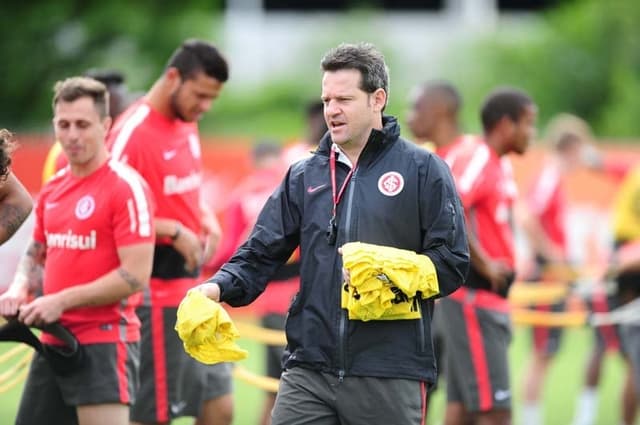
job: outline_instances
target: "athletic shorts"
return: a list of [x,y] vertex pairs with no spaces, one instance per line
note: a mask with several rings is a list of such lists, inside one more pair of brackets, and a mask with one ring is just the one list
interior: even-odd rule
[[[279,345],[266,345],[266,366],[267,376],[272,378],[279,379],[282,372],[282,360],[284,349],[286,347]],[[262,325],[264,328],[284,331],[286,315],[271,313],[264,316],[261,320]]]
[[173,418],[184,416],[198,417],[202,406],[205,401],[213,399],[232,393],[232,372],[230,363],[221,363],[213,365],[206,365],[197,361],[185,352],[183,344],[174,328],[177,315],[177,307],[149,307],[141,306],[136,311],[141,321],[140,379],[141,383],[136,402],[131,409],[131,421],[147,423],[166,422]]
[[440,299],[438,306],[447,325],[445,336],[446,349],[444,354],[446,371],[447,395],[448,402],[461,402],[469,412],[484,412],[496,409],[511,409],[511,395],[509,371],[508,350],[511,339],[511,327],[509,313],[479,307],[473,303],[474,290],[468,290],[468,295],[463,303],[447,298]]
[[[531,332],[533,347],[536,353],[549,355],[550,356],[555,354],[558,352],[563,331],[562,327],[531,326]],[[551,312],[557,313],[565,311],[565,302],[561,302],[550,305],[538,305],[532,308],[536,311]]]
[[300,367],[296,367],[283,372],[272,415],[272,425],[359,425],[384,424],[423,425],[426,417],[426,386],[424,382],[402,379],[348,376],[341,380],[335,375],[311,370]]
[[[640,388],[640,325],[634,324],[626,324],[620,326],[620,332],[623,345],[625,348],[625,352],[632,366],[633,372],[633,380],[635,388]],[[636,397],[640,402],[640,391],[636,391]]]
[[68,375],[58,376],[54,374],[47,360],[40,353],[35,353],[24,388],[16,420],[16,425],[51,424],[77,424],[76,406],[95,404],[131,404],[138,386],[139,350],[139,343],[118,343],[88,344],[83,346],[86,354],[84,367]]

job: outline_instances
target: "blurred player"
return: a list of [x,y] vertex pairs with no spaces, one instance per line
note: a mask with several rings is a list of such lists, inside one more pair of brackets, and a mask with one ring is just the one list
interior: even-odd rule
[[[475,136],[463,135],[459,127],[458,116],[462,101],[457,89],[450,83],[445,81],[429,81],[414,88],[411,95],[411,108],[407,120],[408,125],[416,140],[423,141],[422,146],[433,151],[450,165],[454,159],[450,152],[455,152],[455,147],[461,143],[472,142]],[[438,306],[437,300],[432,322],[434,345],[438,370],[438,380],[444,376],[444,336],[447,326],[442,314],[442,310]],[[430,390],[430,394],[436,390],[438,381]],[[428,401],[432,400],[430,395]]]
[[302,140],[285,148],[283,154],[284,160],[286,164],[291,164],[310,155],[316,148],[320,140],[328,130],[323,113],[323,103],[320,101],[310,101],[306,108],[306,134]]
[[11,155],[15,146],[12,133],[5,129],[0,129],[0,244],[2,244],[12,237],[26,219],[32,209],[32,199],[29,193],[11,170]]
[[132,408],[132,421],[145,424],[168,423],[175,417],[186,416],[197,417],[198,425],[231,424],[233,407],[231,369],[229,364],[203,365],[187,354],[174,328],[178,306],[189,288],[195,285],[202,264],[209,260],[219,241],[220,229],[216,218],[203,201],[201,194],[202,172],[201,148],[197,123],[218,97],[228,77],[228,63],[215,46],[202,40],[186,40],[175,50],[162,74],[145,96],[121,114],[109,135],[112,157],[127,163],[137,170],[148,183],[157,201],[156,226],[157,243],[155,247],[154,264],[149,290],[137,312],[142,321],[141,382],[139,401]]
[[[633,165],[623,160],[609,160],[592,143],[584,147],[582,160],[592,170],[600,173],[620,184],[628,178],[627,185],[628,192],[619,192],[613,207],[613,229],[614,251],[612,261],[616,262],[616,249],[623,244],[634,240],[640,233],[637,223],[637,218],[633,212],[634,198],[632,178],[628,176]],[[621,343],[620,327],[616,325],[598,326],[594,331],[594,344],[587,363],[584,385],[575,408],[573,425],[595,425],[597,410],[599,402],[598,387],[600,382],[603,362],[607,352],[620,352],[628,366],[629,360],[626,353],[626,345]],[[590,301],[590,310],[597,312],[607,312],[618,307],[635,293],[629,286],[629,281],[623,276],[621,285],[617,286],[616,293],[610,294],[604,288],[593,295]],[[638,405],[631,372],[622,385],[621,409],[622,423],[626,425],[635,423]],[[583,134],[590,135],[591,130],[586,122],[581,121],[576,126]]]
[[[569,270],[569,262],[565,219],[567,201],[563,184],[563,178],[581,165],[582,152],[586,142],[590,142],[590,133],[584,130],[582,121],[566,113],[553,118],[548,127],[546,138],[552,151],[544,161],[544,166],[537,175],[527,194],[523,207],[518,209],[523,228],[529,242],[535,263],[533,272],[527,279],[536,283],[548,279],[563,279],[563,273],[551,275],[545,271],[553,268]],[[559,349],[562,332],[562,328],[536,327],[532,327],[533,351],[531,360],[525,373],[523,423],[527,425],[539,425],[543,423],[539,403],[546,374],[551,360]],[[565,303],[561,302],[551,305],[537,306],[536,309],[544,311],[563,311]]]
[[[610,275],[615,278],[617,286],[617,297],[621,306],[640,299],[640,211],[638,207],[638,199],[640,199],[640,165],[630,171],[622,182],[615,201],[614,209],[615,252]],[[626,391],[635,393],[635,408],[640,401],[640,325],[636,323],[627,323],[620,325],[620,332],[621,340],[629,369]],[[623,425],[633,425],[635,421],[635,415],[623,416]],[[624,415],[631,413],[623,410]],[[624,400],[630,404],[631,400]],[[624,396],[630,397],[629,393]]]
[[447,162],[451,163],[454,159],[448,153],[456,151],[455,146],[467,140],[473,140],[474,136],[461,134],[458,117],[462,104],[462,100],[457,90],[451,83],[444,81],[430,81],[414,88],[411,101],[411,109],[407,121],[411,131],[417,139],[425,143],[425,147],[429,148],[433,147],[436,153]]
[[[58,321],[73,333],[82,347],[86,358],[81,367],[64,376],[55,372],[41,353],[36,353],[24,389],[16,424],[68,424],[93,425],[129,423],[129,406],[134,400],[138,380],[140,323],[128,298],[148,285],[152,264],[154,234],[152,202],[147,187],[137,173],[125,165],[109,160],[104,138],[111,122],[108,112],[108,95],[103,84],[89,78],[75,77],[56,83],[53,102],[55,135],[69,161],[69,166],[52,178],[40,193],[36,210],[36,221],[33,237],[7,292],[0,297],[0,315],[16,317],[28,326],[41,326]],[[61,341],[44,331],[41,337],[43,344],[59,345]],[[43,295],[31,300],[30,296],[38,293]]]
[[508,349],[511,338],[511,328],[507,295],[515,274],[515,250],[512,223],[512,208],[517,195],[517,190],[510,163],[505,155],[509,153],[523,154],[534,137],[537,108],[529,96],[518,89],[506,88],[493,91],[486,99],[481,109],[481,118],[485,137],[469,143],[460,144],[455,153],[455,160],[450,164],[465,211],[471,256],[471,268],[463,287],[440,301],[439,307],[448,326],[445,336],[445,354],[447,389],[446,425],[463,425],[469,423],[506,425],[511,423],[511,391],[509,373]]

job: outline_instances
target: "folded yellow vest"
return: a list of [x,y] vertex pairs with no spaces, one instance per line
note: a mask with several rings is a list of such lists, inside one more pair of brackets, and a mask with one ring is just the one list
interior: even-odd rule
[[187,353],[202,363],[211,364],[220,362],[235,361],[247,358],[248,352],[237,346],[235,341],[239,336],[239,332],[226,311],[220,304],[210,299],[198,290],[190,290],[180,304],[177,313],[177,321],[175,327]]
[[420,305],[415,297],[419,292],[422,298],[429,298],[439,293],[437,274],[433,263],[428,256],[418,254],[412,251],[358,242],[351,242],[342,246],[343,266],[349,271],[350,283],[343,286],[341,306],[348,310],[350,320],[387,320],[416,319],[421,317]]

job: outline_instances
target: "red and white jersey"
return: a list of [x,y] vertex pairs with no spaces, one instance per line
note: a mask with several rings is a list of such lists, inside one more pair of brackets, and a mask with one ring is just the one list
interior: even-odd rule
[[283,160],[286,165],[291,165],[300,160],[309,157],[316,148],[302,141],[296,143],[286,146],[282,153]]
[[457,149],[455,161],[450,165],[462,203],[465,209],[466,218],[475,237],[489,257],[494,260],[499,261],[513,268],[515,267],[514,238],[512,223],[512,213],[513,205],[517,196],[517,188],[513,175],[511,163],[507,157],[500,158],[480,137],[474,141],[462,144]]
[[[113,158],[125,162],[138,171],[148,184],[155,198],[157,207],[156,218],[177,219],[197,235],[201,234],[200,190],[202,183],[202,165],[200,141],[196,124],[168,118],[151,108],[142,98],[119,116],[108,136],[107,144],[111,151]],[[157,240],[161,243],[170,244],[170,240]]]
[[565,193],[561,181],[561,172],[557,163],[548,163],[537,176],[527,195],[527,199],[528,205],[531,211],[538,219],[545,233],[549,239],[566,253],[567,248],[566,243],[565,223],[566,199]]
[[477,142],[477,137],[473,135],[461,135],[456,138],[451,144],[444,146],[437,147],[435,150],[436,155],[437,155],[445,161],[450,168],[456,161],[459,152],[464,152],[464,146],[468,144],[472,144]]
[[[43,282],[43,291],[45,295],[58,292],[66,288],[91,282],[119,267],[118,248],[138,243],[154,243],[153,202],[149,191],[144,182],[134,170],[111,159],[89,176],[80,178],[72,175],[67,167],[56,174],[42,189],[35,210],[34,240],[45,245],[46,253]],[[124,299],[119,302],[107,305],[78,308],[65,311],[60,320],[82,343],[94,343],[139,340],[140,323],[129,300]],[[55,343],[55,338],[43,333],[43,342]]]

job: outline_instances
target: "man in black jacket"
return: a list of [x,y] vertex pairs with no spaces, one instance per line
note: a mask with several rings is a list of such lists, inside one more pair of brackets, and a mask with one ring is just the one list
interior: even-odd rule
[[329,130],[313,156],[292,166],[281,185],[266,203],[249,238],[221,270],[197,288],[211,298],[237,306],[249,304],[261,293],[275,271],[286,261],[297,246],[301,246],[301,287],[289,310],[286,324],[287,348],[283,361],[284,371],[272,416],[274,424],[423,424],[426,387],[435,381],[436,371],[430,328],[434,300],[416,296],[414,302],[421,317],[408,320],[353,320],[342,306],[343,270],[339,247],[348,242],[356,241],[408,250],[423,255],[434,266],[441,296],[446,296],[461,285],[468,270],[469,256],[462,208],[448,166],[436,156],[401,138],[397,119],[383,115],[388,93],[388,71],[382,55],[373,45],[364,44],[341,44],[323,57],[322,97],[325,117]]

